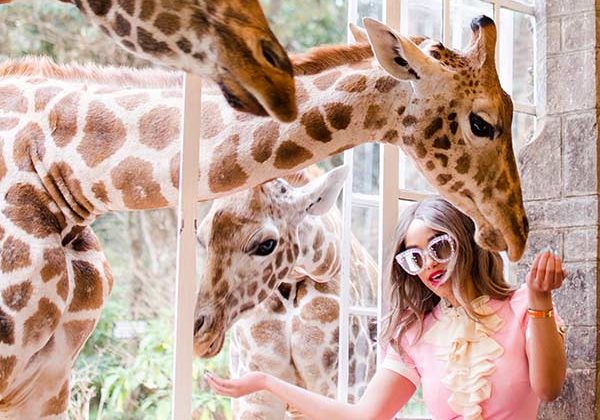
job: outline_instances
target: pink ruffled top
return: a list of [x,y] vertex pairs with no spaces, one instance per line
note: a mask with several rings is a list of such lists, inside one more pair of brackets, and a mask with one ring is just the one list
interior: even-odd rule
[[[536,419],[539,402],[530,385],[526,351],[527,327],[528,323],[527,310],[528,304],[526,287],[522,286],[510,299],[503,301],[490,299],[487,295],[477,298],[471,303],[477,312],[491,314],[478,322],[468,317],[463,308],[451,308],[443,301],[429,314],[425,317],[423,335],[416,343],[416,327],[410,329],[402,340],[404,354],[400,355],[390,347],[387,352],[382,366],[404,376],[417,386],[422,383],[424,401],[433,418],[437,420],[457,419],[474,420],[532,420]],[[556,317],[557,324],[562,329],[564,325],[561,319]]]

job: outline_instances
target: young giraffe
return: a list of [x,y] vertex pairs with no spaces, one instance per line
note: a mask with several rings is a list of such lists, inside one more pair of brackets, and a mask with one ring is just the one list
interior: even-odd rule
[[[270,115],[284,122],[292,121],[297,116],[292,66],[285,51],[271,31],[258,0],[60,0],[74,5],[94,24],[126,50],[153,62],[208,77],[218,84],[229,104],[237,110],[257,115]],[[0,0],[0,4],[13,2],[11,0]]]
[[[0,202],[0,413],[4,418],[35,419],[64,415],[68,401],[70,372],[73,361],[97,322],[112,282],[111,272],[89,224],[98,216],[109,211],[139,210],[172,206],[177,202],[181,76],[172,73],[62,67],[38,61],[9,62],[0,67],[0,192],[4,200]],[[284,175],[358,143],[382,139],[402,146],[442,194],[471,215],[479,226],[479,242],[495,249],[508,248],[511,259],[521,255],[527,235],[520,188],[510,139],[510,101],[498,87],[495,69],[481,57],[493,58],[494,26],[482,18],[474,24],[473,48],[465,55],[423,42],[427,53],[408,40],[371,21],[371,39],[382,60],[399,77],[419,72],[412,83],[398,82],[363,57],[371,54],[368,46],[326,48],[300,58],[299,71],[326,71],[330,66],[361,61],[351,66],[345,64],[322,74],[311,74],[297,79],[302,99],[302,119],[287,125],[234,112],[218,92],[207,89],[202,118],[203,135],[198,190],[198,199],[212,199]],[[484,117],[495,125],[493,140],[479,135],[487,126]],[[461,67],[458,73],[428,54],[438,54],[442,61]],[[390,48],[398,64],[380,55]],[[467,88],[469,78],[481,85],[477,88]],[[428,86],[440,84],[437,92],[426,91]]]
[[[228,329],[233,328],[230,348],[230,372],[234,378],[255,370],[264,371],[329,397],[335,397],[337,390],[337,370],[338,358],[341,225],[340,215],[334,205],[347,171],[339,168],[312,182],[302,172],[288,179],[292,184],[280,179],[214,201],[210,211],[201,224],[199,238],[202,245],[208,244],[204,279],[212,279],[221,274],[220,281],[229,283],[230,296],[217,293],[200,294],[199,299],[214,329],[222,333],[217,342],[210,335],[197,341],[195,351],[199,356],[212,354],[218,349],[210,347],[215,342],[220,346]],[[362,321],[352,318],[349,367],[350,381],[349,398],[353,400],[361,396],[375,368],[375,354],[368,326]],[[352,236],[351,249],[351,297],[353,303],[375,302],[377,270],[374,262],[364,247]],[[286,406],[267,393],[260,393],[233,402],[234,419],[284,419]],[[282,273],[277,277],[262,274],[268,265],[273,268],[268,271]]]

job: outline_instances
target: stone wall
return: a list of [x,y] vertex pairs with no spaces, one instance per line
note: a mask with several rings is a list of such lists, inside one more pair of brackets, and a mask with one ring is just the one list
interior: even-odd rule
[[598,396],[598,371],[597,334],[599,314],[597,282],[600,256],[598,250],[598,113],[597,38],[599,19],[600,0],[536,0],[537,26],[537,67],[538,135],[518,154],[527,211],[530,219],[531,231],[526,256],[513,270],[522,283],[534,255],[547,245],[551,246],[562,256],[568,275],[562,288],[554,294],[555,302],[562,317],[568,325],[567,339],[568,369],[567,381],[561,397],[554,402],[542,406],[539,419],[576,420],[600,419],[600,400]]

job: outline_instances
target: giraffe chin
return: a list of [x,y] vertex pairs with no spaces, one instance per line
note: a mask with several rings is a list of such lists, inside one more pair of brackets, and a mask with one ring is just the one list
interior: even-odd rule
[[220,331],[212,335],[206,334],[199,336],[198,335],[194,337],[194,352],[196,357],[203,358],[211,358],[215,356],[222,350],[224,343],[225,335],[225,331]]
[[240,112],[243,112],[258,116],[268,116],[269,114],[256,98],[248,91],[240,85],[240,84],[229,78],[223,78],[218,84],[220,89],[229,105],[236,110]]
[[490,225],[486,225],[481,227],[477,227],[475,235],[475,241],[481,246],[492,251],[500,252],[505,251],[510,251],[502,233],[500,230],[494,228]]

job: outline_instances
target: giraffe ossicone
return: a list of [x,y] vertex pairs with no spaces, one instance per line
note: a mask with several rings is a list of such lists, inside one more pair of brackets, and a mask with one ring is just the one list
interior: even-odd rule
[[[339,335],[339,317],[341,269],[341,216],[334,204],[347,172],[342,166],[312,181],[304,172],[287,179],[277,179],[248,190],[215,200],[199,228],[199,241],[206,249],[206,263],[197,300],[195,327],[195,353],[201,357],[212,357],[221,350],[226,332],[231,328],[230,369],[232,376],[236,377],[253,370],[268,372],[282,379],[329,397],[336,397]],[[375,369],[375,352],[370,327],[363,318],[352,318],[349,339],[349,398],[358,401]],[[377,272],[374,260],[356,238],[351,236],[350,283],[352,304],[373,305],[376,296]],[[267,393],[234,401],[233,419],[254,418],[283,419],[287,407]]]
[[[286,52],[270,29],[258,0],[208,0],[186,1],[132,0],[59,0],[74,5],[96,26],[126,50],[152,62],[210,78],[218,85],[230,105],[239,111],[265,116],[269,114],[280,121],[288,122],[294,120],[297,114],[292,66]],[[0,0],[0,4],[12,3],[12,0]]]

